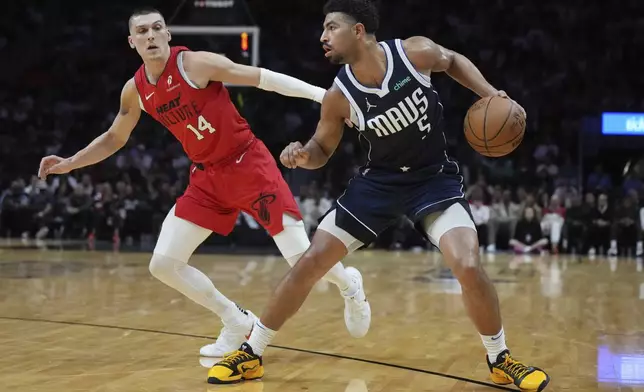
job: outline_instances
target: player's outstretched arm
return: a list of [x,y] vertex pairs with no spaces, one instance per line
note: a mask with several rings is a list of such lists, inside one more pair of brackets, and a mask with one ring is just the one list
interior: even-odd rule
[[76,169],[91,165],[100,162],[112,155],[125,145],[137,123],[140,118],[141,112],[138,95],[134,80],[130,79],[125,85],[122,90],[119,111],[114,120],[110,128],[104,133],[95,139],[86,147],[78,152],[74,156],[67,158],[63,158],[56,156],[47,156],[41,160],[39,171],[39,177],[44,180],[48,174],[64,174]]
[[300,167],[311,170],[318,169],[326,164],[337,148],[341,140],[344,130],[345,119],[350,117],[349,103],[339,90],[335,84],[326,94],[322,103],[321,116],[315,133],[309,142],[304,146],[299,142],[293,142],[283,150],[280,156],[280,160],[285,167],[292,168]]
[[321,103],[326,90],[309,84],[298,79],[262,68],[238,64],[221,55],[209,52],[184,52],[184,67],[190,79],[201,85],[206,85],[208,81],[218,81],[238,85],[257,87],[264,90],[276,92],[282,95],[309,99]]
[[484,77],[476,66],[466,57],[449,49],[445,48],[426,37],[417,36],[406,39],[403,43],[405,51],[413,65],[421,72],[428,74],[432,72],[445,72],[452,78],[481,97],[497,95],[504,95],[504,93],[494,88]]

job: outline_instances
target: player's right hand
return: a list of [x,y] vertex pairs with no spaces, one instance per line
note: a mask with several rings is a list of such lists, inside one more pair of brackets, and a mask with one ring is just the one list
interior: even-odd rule
[[280,156],[280,160],[283,165],[288,168],[293,169],[299,166],[305,165],[309,161],[310,153],[304,150],[303,145],[299,142],[292,142],[283,150]]
[[39,179],[45,180],[48,174],[65,174],[69,172],[74,169],[69,159],[63,158],[53,155],[45,157],[41,160],[38,175]]

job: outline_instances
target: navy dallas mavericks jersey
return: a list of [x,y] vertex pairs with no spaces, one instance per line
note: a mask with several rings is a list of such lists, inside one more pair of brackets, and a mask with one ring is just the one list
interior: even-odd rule
[[385,52],[387,63],[386,73],[381,88],[362,86],[348,64],[341,69],[334,81],[349,102],[361,143],[367,150],[367,163],[349,183],[346,190],[335,202],[336,224],[365,244],[372,242],[386,228],[396,223],[403,216],[407,216],[426,237],[419,223],[429,214],[443,210],[455,203],[461,203],[469,213],[469,205],[464,201],[463,182],[458,163],[448,157],[446,139],[441,128],[443,105],[429,77],[418,72],[405,54],[402,41],[398,39],[379,43]]
[[357,118],[357,123],[362,143],[368,151],[367,167],[388,168],[399,171],[407,166],[410,170],[446,161],[446,140],[441,128],[443,109],[440,99],[429,78],[416,70],[404,53],[401,40],[393,40],[379,43],[385,52],[387,60],[387,69],[381,88],[372,88],[361,85],[354,76],[349,65],[342,68],[335,79],[335,83],[344,94]]

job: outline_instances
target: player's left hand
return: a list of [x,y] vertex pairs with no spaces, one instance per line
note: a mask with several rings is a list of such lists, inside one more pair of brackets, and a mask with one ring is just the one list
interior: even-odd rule
[[53,174],[64,174],[68,173],[74,169],[69,159],[62,158],[58,156],[53,155],[43,158],[41,161],[38,173],[38,177],[44,181],[48,175]]
[[306,164],[310,157],[310,153],[304,149],[302,144],[299,142],[292,142],[283,150],[280,156],[280,160],[283,165],[288,168],[293,169]]

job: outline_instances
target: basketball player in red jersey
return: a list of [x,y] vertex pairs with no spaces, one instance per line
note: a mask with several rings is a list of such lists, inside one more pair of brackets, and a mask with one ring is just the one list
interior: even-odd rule
[[[206,275],[187,263],[197,247],[213,232],[223,235],[231,233],[240,210],[249,213],[270,233],[283,256],[292,267],[310,245],[297,205],[272,156],[263,143],[254,136],[245,120],[236,110],[223,83],[252,86],[290,96],[304,98],[321,102],[326,91],[291,77],[264,69],[237,64],[222,56],[208,52],[193,52],[184,47],[170,47],[171,35],[161,14],[153,9],[143,9],[132,14],[129,21],[129,45],[141,55],[143,63],[133,78],[126,82],[121,95],[120,109],[111,127],[86,147],[68,159],[50,155],[42,159],[39,171],[41,179],[51,174],[62,174],[103,161],[125,145],[143,110],[165,126],[178,139],[193,162],[189,186],[165,218],[150,264],[152,275],[218,315],[224,326],[216,342],[203,347],[200,352],[203,356],[219,357],[238,348],[250,333],[257,318],[253,314],[240,308],[218,291]],[[355,269],[338,263],[324,278],[338,286],[345,301],[345,322],[352,337],[363,337],[369,329],[371,312],[364,292],[361,274]]]

